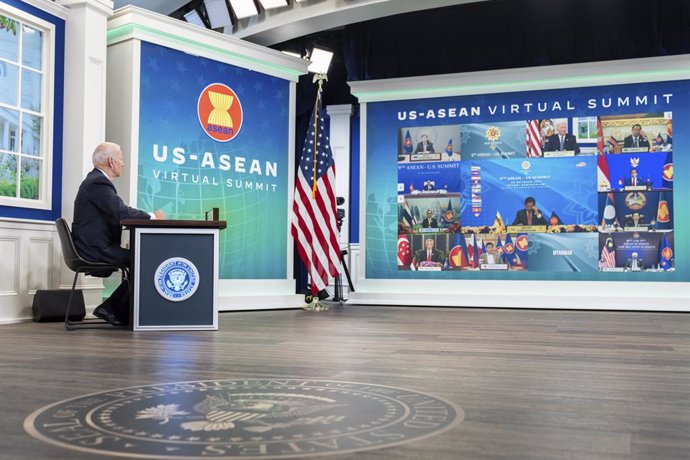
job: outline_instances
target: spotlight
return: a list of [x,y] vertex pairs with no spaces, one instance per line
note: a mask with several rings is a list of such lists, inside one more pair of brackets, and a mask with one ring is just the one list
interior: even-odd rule
[[242,19],[257,15],[258,15],[258,10],[253,0],[229,0],[233,10],[235,14],[238,19]]
[[206,11],[211,24],[211,28],[215,29],[221,27],[227,26],[232,24],[230,13],[225,0],[205,0]]
[[284,7],[288,4],[287,0],[259,0],[263,8],[266,10]]
[[200,27],[206,28],[206,26],[198,13],[195,9],[194,9],[183,15],[185,19],[188,23],[190,23],[196,25]]
[[334,53],[326,49],[317,47],[315,46],[312,50],[309,56],[309,60],[312,62],[308,68],[308,71],[313,73],[326,75],[328,71]]

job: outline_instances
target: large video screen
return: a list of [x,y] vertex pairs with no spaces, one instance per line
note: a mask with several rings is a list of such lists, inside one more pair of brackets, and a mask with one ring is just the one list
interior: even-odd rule
[[688,281],[688,268],[677,254],[688,254],[688,247],[678,235],[688,233],[688,194],[678,193],[689,184],[688,130],[672,128],[687,125],[690,99],[690,81],[676,81],[599,87],[367,103],[367,135],[366,277],[371,278],[446,278],[580,280],[631,280]]

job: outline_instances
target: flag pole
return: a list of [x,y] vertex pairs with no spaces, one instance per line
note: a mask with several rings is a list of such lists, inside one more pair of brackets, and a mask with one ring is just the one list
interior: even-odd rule
[[314,155],[313,168],[312,199],[315,199],[316,195],[317,181],[317,157],[318,125],[318,119],[319,115],[318,112],[319,104],[318,104],[322,91],[323,82],[327,80],[327,75],[323,73],[319,73],[314,75],[314,82],[318,82],[318,86],[317,93],[314,105],[314,134],[313,149]]
[[[327,75],[324,73],[319,73],[314,75],[313,82],[318,84],[317,94],[314,105],[314,122],[313,157],[313,163],[312,172],[313,176],[312,187],[312,199],[316,199],[317,181],[317,165],[318,157],[317,152],[318,150],[317,145],[318,139],[319,99],[321,95],[324,81],[327,81]],[[329,307],[321,302],[317,293],[306,296],[305,299],[309,303],[302,307],[303,309],[313,311],[325,311],[329,310]],[[313,279],[311,283],[313,286]]]

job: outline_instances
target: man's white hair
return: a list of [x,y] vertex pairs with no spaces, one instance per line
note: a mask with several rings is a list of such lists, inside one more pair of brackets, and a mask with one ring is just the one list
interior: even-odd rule
[[117,144],[109,142],[103,142],[98,145],[95,149],[92,156],[92,162],[94,166],[105,165],[110,158],[114,157],[117,152],[121,150],[120,146]]

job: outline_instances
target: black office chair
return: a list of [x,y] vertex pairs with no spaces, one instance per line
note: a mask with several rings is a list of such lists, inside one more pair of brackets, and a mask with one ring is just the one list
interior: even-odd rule
[[80,257],[76,250],[68,224],[64,218],[59,218],[55,222],[60,241],[65,262],[68,267],[75,272],[75,275],[65,314],[65,328],[68,330],[92,328],[112,328],[121,326],[113,326],[105,321],[98,319],[88,319],[76,322],[69,319],[70,310],[79,273],[91,274],[92,273],[103,273],[109,270],[113,271],[121,270],[123,281],[128,279],[127,272],[129,268],[125,265],[110,264],[88,261]]

